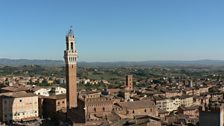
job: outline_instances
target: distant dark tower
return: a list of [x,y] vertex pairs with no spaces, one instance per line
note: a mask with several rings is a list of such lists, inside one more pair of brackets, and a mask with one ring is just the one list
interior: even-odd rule
[[75,46],[75,36],[73,30],[72,32],[72,27],[71,27],[68,32],[66,36],[66,50],[64,52],[64,58],[66,66],[66,83],[67,94],[66,92],[67,103],[68,109],[76,108],[77,106],[77,85],[76,81],[77,71],[77,52]]
[[131,75],[127,75],[126,78],[126,86],[125,84],[126,89],[131,90],[133,90],[133,76]]

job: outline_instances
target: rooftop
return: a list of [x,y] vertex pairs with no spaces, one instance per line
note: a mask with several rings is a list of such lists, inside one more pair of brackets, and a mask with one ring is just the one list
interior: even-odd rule
[[62,94],[58,95],[53,95],[44,97],[44,98],[49,99],[56,99],[54,100],[62,99],[66,99],[66,94]]
[[0,96],[5,97],[19,98],[22,97],[28,97],[37,96],[35,94],[24,92],[26,91],[21,91],[17,92],[13,92],[1,93]]
[[127,102],[121,102],[117,104],[123,108],[132,109],[146,108],[153,107],[155,106],[155,103],[152,101],[148,100],[143,100],[139,101]]
[[97,98],[87,98],[85,99],[85,103],[88,105],[101,104],[113,104],[114,100],[108,97],[99,97]]
[[188,107],[184,106],[180,106],[180,110],[181,109],[184,111],[190,110],[194,110],[199,108],[199,106],[195,106],[197,105]]
[[23,91],[29,90],[28,89],[28,88],[24,86],[17,86],[19,87],[15,86],[9,86],[1,88],[1,90],[12,92]]

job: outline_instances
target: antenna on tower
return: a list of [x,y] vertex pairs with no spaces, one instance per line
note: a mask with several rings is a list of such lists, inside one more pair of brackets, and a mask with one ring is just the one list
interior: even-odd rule
[[70,36],[74,36],[74,33],[72,29],[74,27],[71,25],[68,31],[67,35]]

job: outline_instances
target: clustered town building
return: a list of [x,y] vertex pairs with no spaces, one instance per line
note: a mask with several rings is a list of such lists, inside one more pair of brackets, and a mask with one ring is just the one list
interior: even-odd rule
[[[66,79],[60,78],[54,78],[53,80],[59,79],[61,83],[66,83],[66,88],[55,85],[47,87],[41,87],[33,85],[24,85],[30,82],[48,81],[52,84],[52,79],[45,78],[25,77],[0,78],[0,82],[7,82],[9,86],[0,88],[0,121],[3,123],[8,123],[13,121],[19,123],[16,125],[24,125],[24,122],[34,120],[39,120],[43,118],[57,118],[61,125],[84,125],[88,126],[103,125],[114,125],[112,126],[129,125],[159,126],[166,125],[183,125],[199,123],[205,125],[213,125],[211,124],[223,125],[223,99],[224,87],[220,86],[218,92],[212,93],[208,90],[218,86],[216,84],[208,83],[204,83],[200,85],[194,85],[192,81],[175,85],[165,85],[156,84],[152,85],[148,88],[135,88],[134,83],[134,77],[131,75],[127,75],[125,84],[122,88],[112,89],[108,88],[102,91],[95,90],[91,91],[77,90],[77,82],[82,81],[85,83],[90,82],[93,84],[99,82],[87,80],[77,80],[77,51],[75,45],[75,36],[71,28],[66,36],[66,50],[64,51],[64,55],[66,70]],[[110,83],[107,80],[102,80],[106,83]]]

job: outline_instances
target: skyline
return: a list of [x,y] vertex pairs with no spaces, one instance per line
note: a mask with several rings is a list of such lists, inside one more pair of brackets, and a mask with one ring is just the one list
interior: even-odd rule
[[160,60],[199,60],[203,59],[218,60],[224,60],[224,51],[222,48],[224,45],[224,26],[223,9],[224,1],[219,1],[211,2],[202,0],[196,1],[192,0],[186,1],[173,0],[167,1],[162,0],[154,1],[143,0],[139,2],[133,0],[113,1],[105,1],[101,0],[91,1],[84,1],[78,0],[75,2],[71,0],[63,1],[43,0],[37,1],[22,0],[18,3],[13,0],[1,2],[0,7],[0,13],[1,17],[0,24],[0,41],[1,47],[0,54],[0,58],[23,59],[44,59],[63,60],[63,52],[65,49],[65,36],[71,24],[76,36],[76,44],[79,55],[79,61],[85,61],[89,62],[100,61],[106,62],[111,61],[137,61]]

